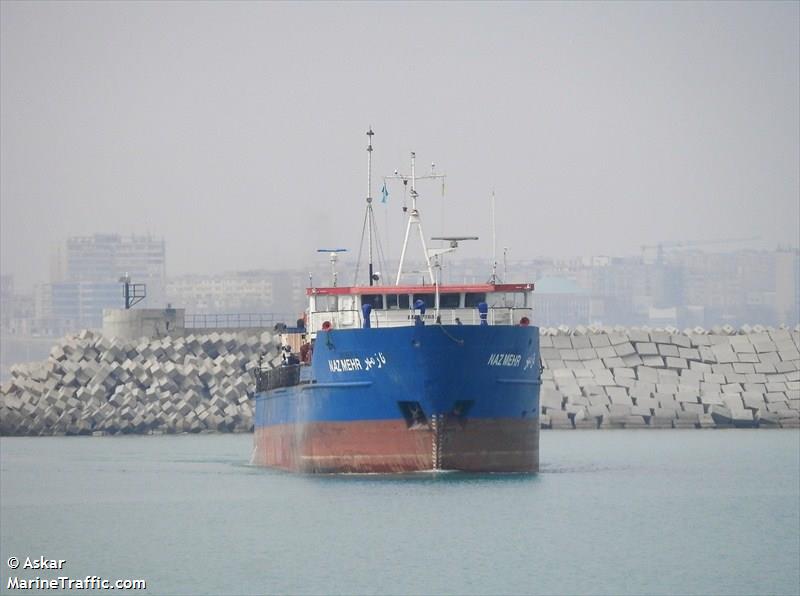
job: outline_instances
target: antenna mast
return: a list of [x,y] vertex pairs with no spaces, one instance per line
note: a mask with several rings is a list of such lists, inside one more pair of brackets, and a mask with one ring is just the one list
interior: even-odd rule
[[495,208],[495,193],[493,189],[490,202],[491,208],[492,241],[492,271],[490,281],[491,284],[497,284],[497,252],[496,231]]
[[368,214],[368,265],[369,285],[373,286],[373,246],[372,242],[373,226],[372,200],[371,191],[371,158],[373,149],[372,144],[372,137],[374,134],[370,126],[366,134],[369,140],[367,149],[368,157],[367,188],[367,198],[366,198]]
[[331,283],[332,287],[337,287],[337,276],[336,265],[338,258],[338,253],[346,252],[348,250],[344,248],[334,248],[332,249],[317,249],[317,253],[329,253],[329,258],[331,266]]
[[411,176],[400,175],[396,172],[394,176],[389,176],[385,179],[399,179],[406,183],[411,180],[411,188],[410,192],[412,203],[401,253],[397,276],[396,277],[396,285],[400,285],[408,242],[412,226],[416,226],[421,243],[427,271],[432,285],[437,283],[434,275],[430,257],[426,244],[419,211],[417,208],[417,202],[418,194],[416,190],[416,181],[419,179],[441,179],[445,178],[445,174],[437,174],[432,170],[430,174],[419,176],[416,175],[415,164],[415,152],[411,152]]
[[365,231],[367,235],[368,253],[368,267],[369,285],[372,286],[380,274],[374,271],[374,255],[373,244],[377,245],[377,255],[380,263],[382,263],[382,250],[375,223],[373,205],[373,200],[371,190],[371,162],[373,149],[372,142],[372,137],[374,133],[370,126],[366,134],[369,140],[367,148],[367,186],[366,207],[362,229],[362,234],[358,258],[356,265],[354,281],[355,286],[358,282],[359,272]]

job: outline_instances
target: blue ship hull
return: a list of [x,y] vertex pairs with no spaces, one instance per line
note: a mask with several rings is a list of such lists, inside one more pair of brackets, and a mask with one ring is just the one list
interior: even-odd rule
[[255,463],[292,470],[316,472],[393,472],[438,469],[510,472],[538,471],[540,361],[537,328],[532,326],[461,326],[423,325],[406,327],[319,331],[310,366],[304,368],[300,384],[257,393],[255,413]]

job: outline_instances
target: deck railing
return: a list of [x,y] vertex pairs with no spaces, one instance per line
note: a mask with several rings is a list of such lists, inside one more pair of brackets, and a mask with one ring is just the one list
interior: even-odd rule
[[279,322],[291,326],[295,324],[296,316],[284,313],[196,313],[185,315],[185,328],[244,328],[261,327],[270,328]]
[[[361,310],[349,310],[325,311],[312,312],[310,319],[312,331],[319,329],[324,321],[329,321],[337,328],[347,328],[360,327],[364,324]],[[530,323],[533,324],[533,309],[529,307],[489,307],[487,315],[487,324],[492,325],[517,325],[523,317],[527,317]],[[372,326],[376,328],[405,326],[412,325],[417,312],[405,309],[372,310],[371,320]],[[468,309],[440,309],[438,323],[445,325],[480,325],[480,313],[475,309]],[[429,309],[423,317],[426,324],[433,324],[437,323],[435,312]]]

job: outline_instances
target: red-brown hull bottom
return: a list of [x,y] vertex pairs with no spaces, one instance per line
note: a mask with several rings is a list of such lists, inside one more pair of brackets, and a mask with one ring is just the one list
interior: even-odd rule
[[404,420],[344,422],[324,422],[261,427],[255,429],[253,464],[309,473],[391,473],[436,470],[458,470],[472,472],[538,472],[539,418],[513,419],[470,419],[465,421],[439,416],[427,425],[409,429]]

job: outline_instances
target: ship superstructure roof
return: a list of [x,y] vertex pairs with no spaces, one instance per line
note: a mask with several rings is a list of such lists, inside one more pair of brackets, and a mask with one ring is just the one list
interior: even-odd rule
[[[307,295],[360,295],[433,293],[437,291],[437,286],[426,283],[426,285],[397,285],[375,286],[351,286],[317,287],[306,288]],[[533,291],[534,283],[486,284],[472,284],[438,285],[439,293],[458,292],[468,292],[473,293],[483,292],[487,293],[498,292],[520,292]]]

